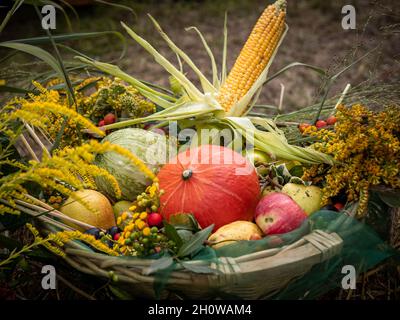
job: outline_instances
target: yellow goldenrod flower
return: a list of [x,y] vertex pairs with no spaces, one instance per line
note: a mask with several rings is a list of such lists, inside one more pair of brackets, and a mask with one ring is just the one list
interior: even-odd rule
[[147,216],[147,212],[142,212],[140,215],[140,219],[142,220],[146,220],[148,215]]

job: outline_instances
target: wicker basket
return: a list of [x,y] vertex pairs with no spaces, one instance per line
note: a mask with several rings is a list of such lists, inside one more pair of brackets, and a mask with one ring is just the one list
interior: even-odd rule
[[[202,274],[194,273],[185,269],[178,269],[171,273],[161,297],[166,299],[171,292],[181,297],[192,299],[211,299],[230,296],[238,297],[244,299],[265,299],[286,286],[292,281],[304,275],[315,265],[337,255],[342,249],[342,239],[335,233],[328,234],[320,230],[316,230],[292,244],[284,247],[266,250],[234,258],[218,258],[218,263],[212,263],[208,266],[220,272],[213,274]],[[72,243],[66,250],[67,256],[66,261],[74,268],[88,274],[109,278],[110,270],[119,277],[117,284],[135,297],[145,298],[155,298],[155,293],[153,287],[155,279],[153,275],[147,275],[147,270],[153,261],[148,259],[131,259],[124,257],[112,257],[82,249],[78,244]],[[208,264],[204,261],[192,261],[191,264]]]
[[[166,286],[161,294],[161,298],[168,298],[170,293],[189,299],[209,299],[225,297],[238,297],[244,299],[264,299],[269,297],[306,273],[315,265],[339,254],[342,248],[343,240],[335,233],[329,234],[321,230],[316,230],[290,245],[261,251],[234,258],[221,257],[214,263],[203,261],[190,261],[189,264],[202,264],[216,270],[216,273],[208,274],[195,273],[183,268],[177,269],[169,275]],[[154,289],[155,277],[148,272],[150,266],[154,260],[123,257],[114,257],[92,251],[76,242],[71,242],[66,245],[66,255],[65,259],[72,267],[82,272],[99,277],[109,278],[112,270],[119,280],[115,284],[129,292],[132,296],[152,298],[156,297]],[[22,209],[27,213],[37,217],[43,224],[43,230],[52,231],[52,227],[56,227],[69,230],[66,226],[59,226],[59,218],[83,225],[82,223],[64,215],[50,206],[26,194],[36,204],[28,203],[17,200],[17,208]],[[25,156],[40,159],[42,154],[37,151],[47,147],[33,130],[27,125],[28,133],[21,136],[20,141],[16,145],[19,152]],[[27,146],[39,141],[39,146],[27,149]]]

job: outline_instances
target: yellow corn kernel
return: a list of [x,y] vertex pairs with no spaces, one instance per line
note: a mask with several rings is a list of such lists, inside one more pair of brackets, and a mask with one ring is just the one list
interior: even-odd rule
[[241,51],[225,82],[221,87],[217,97],[218,102],[227,112],[242,98],[243,98],[267,66],[280,40],[285,28],[286,4],[286,0],[279,0],[267,7],[257,22]]

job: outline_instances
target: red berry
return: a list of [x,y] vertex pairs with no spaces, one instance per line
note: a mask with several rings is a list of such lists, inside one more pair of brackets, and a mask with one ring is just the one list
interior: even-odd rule
[[106,121],[102,120],[100,122],[99,120],[98,126],[100,127],[105,126],[105,122]]
[[303,133],[305,129],[311,126],[310,124],[306,123],[302,123],[298,125],[298,128],[301,133]]
[[337,122],[337,118],[333,115],[332,115],[328,117],[326,121],[327,124],[329,125],[333,125]]
[[120,237],[120,233],[116,233],[113,237],[114,242],[115,241],[119,241],[118,240]]
[[339,203],[335,203],[333,206],[337,209],[335,210],[340,211],[344,208],[344,205],[343,204],[338,202]]
[[109,113],[104,117],[104,121],[106,125],[112,124],[116,122],[116,118],[114,114],[113,113]]
[[163,218],[161,214],[157,213],[152,213],[148,215],[147,222],[150,227],[156,226],[157,227],[161,226]]
[[318,120],[315,125],[317,128],[322,128],[326,126],[327,126],[327,122],[323,120]]

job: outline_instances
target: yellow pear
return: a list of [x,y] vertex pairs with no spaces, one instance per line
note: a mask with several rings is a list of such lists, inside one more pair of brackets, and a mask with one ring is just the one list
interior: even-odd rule
[[[64,214],[72,218],[86,223],[98,228],[108,229],[115,225],[115,219],[113,209],[108,199],[104,195],[97,191],[85,189],[74,192],[67,200],[60,210]],[[67,221],[63,221],[67,224],[79,230],[84,231],[84,229]],[[76,199],[80,199],[81,202],[77,201]],[[87,206],[81,203],[84,202]]]
[[322,191],[319,187],[315,186],[307,186],[300,184],[288,183],[284,185],[281,191],[282,192],[288,195],[309,215],[318,210],[322,207],[321,203],[322,195]]
[[215,249],[222,247],[222,246],[230,244],[240,240],[257,240],[263,238],[263,233],[256,224],[248,221],[235,221],[219,228],[216,232],[211,235],[208,240],[216,244],[211,246]]

